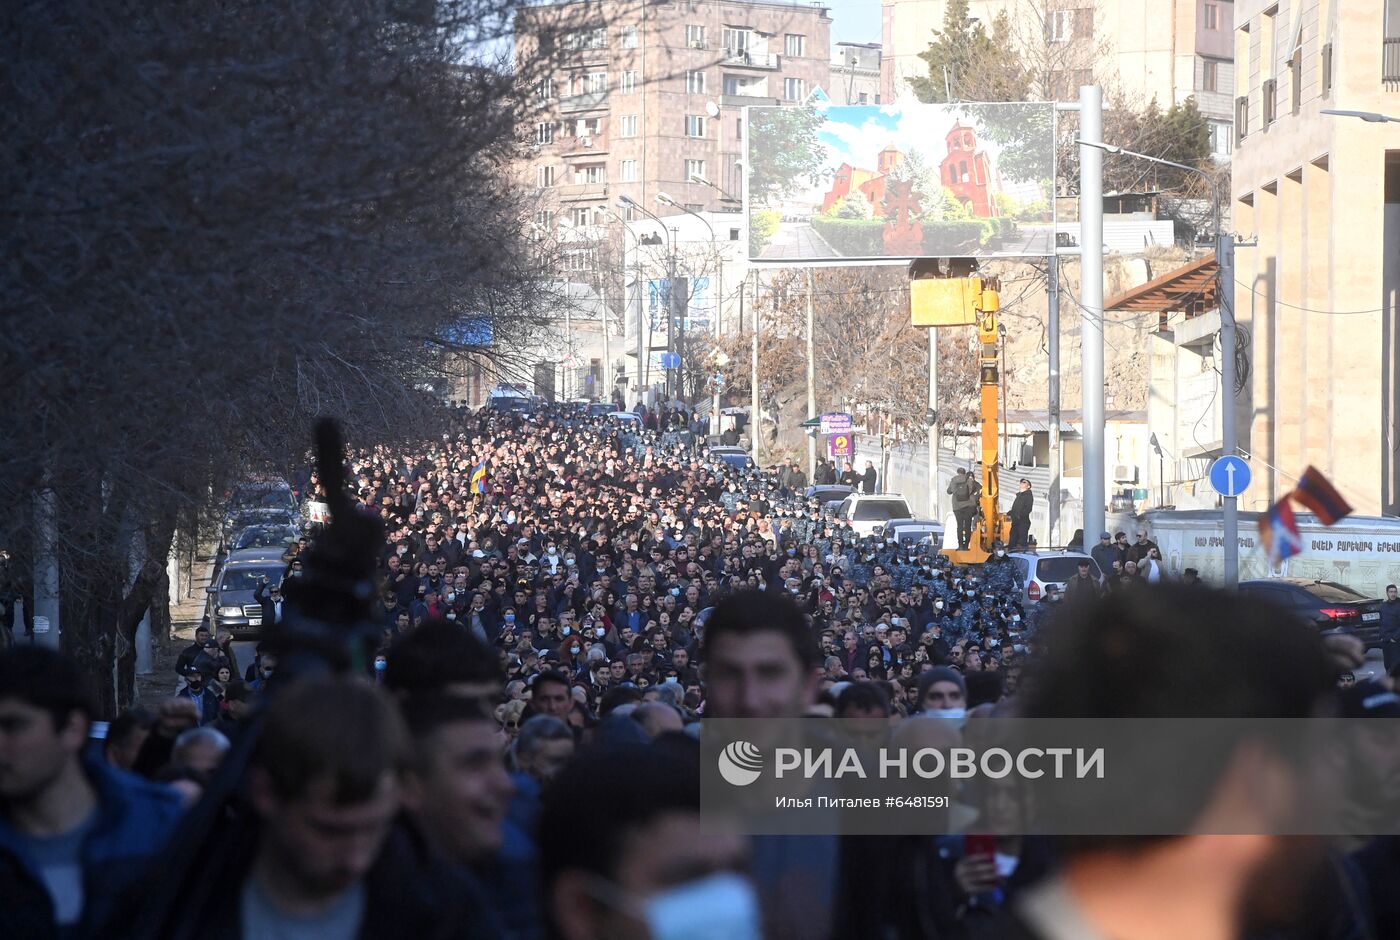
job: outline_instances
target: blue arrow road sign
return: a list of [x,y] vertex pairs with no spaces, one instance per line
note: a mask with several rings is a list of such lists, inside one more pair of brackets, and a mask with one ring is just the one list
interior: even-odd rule
[[681,358],[679,354],[675,352],[668,351],[663,353],[661,357],[661,363],[663,368],[668,369],[678,368],[681,363]]
[[1209,479],[1212,486],[1221,496],[1233,498],[1243,493],[1248,487],[1251,481],[1251,472],[1247,463],[1239,456],[1223,456],[1212,463],[1209,473]]

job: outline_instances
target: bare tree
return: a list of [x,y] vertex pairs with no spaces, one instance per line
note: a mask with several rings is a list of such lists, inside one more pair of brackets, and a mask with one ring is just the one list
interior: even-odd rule
[[[515,6],[507,0],[298,0],[192,5],[159,0],[80,0],[65,5],[18,4],[0,14],[0,186],[6,218],[7,273],[0,289],[7,327],[0,338],[8,432],[0,445],[0,511],[18,522],[12,535],[22,559],[33,562],[35,504],[51,510],[60,579],[63,643],[96,677],[107,712],[131,699],[131,637],[155,594],[177,524],[210,509],[211,498],[250,467],[284,469],[301,457],[316,413],[336,413],[356,440],[393,440],[421,433],[433,410],[416,386],[433,374],[451,327],[467,317],[487,317],[499,341],[521,327],[530,302],[518,198],[501,168],[515,151],[520,94],[530,79],[482,56],[508,34]],[[144,544],[143,564],[132,584],[127,549],[133,538]]]

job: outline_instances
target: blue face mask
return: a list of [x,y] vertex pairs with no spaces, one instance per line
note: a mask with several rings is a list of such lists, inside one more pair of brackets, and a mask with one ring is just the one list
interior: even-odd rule
[[925,713],[933,717],[945,719],[955,724],[956,726],[961,727],[966,719],[966,708],[948,708],[946,709],[930,709]]
[[642,920],[646,923],[651,940],[703,940],[714,937],[723,937],[727,940],[761,940],[761,914],[756,894],[747,880],[735,873],[718,873],[671,889],[645,899],[641,905]]

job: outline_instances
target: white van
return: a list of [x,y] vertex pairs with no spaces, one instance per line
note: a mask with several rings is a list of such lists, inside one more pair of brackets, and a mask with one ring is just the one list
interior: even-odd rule
[[907,519],[913,516],[906,500],[899,494],[889,494],[869,495],[854,493],[844,500],[838,512],[838,518],[847,523],[859,538],[874,535],[878,527],[893,519]]

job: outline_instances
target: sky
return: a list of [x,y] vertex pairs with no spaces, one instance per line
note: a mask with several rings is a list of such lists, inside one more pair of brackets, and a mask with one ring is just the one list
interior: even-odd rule
[[824,0],[833,21],[831,40],[833,46],[839,41],[869,43],[881,41],[881,0]]

